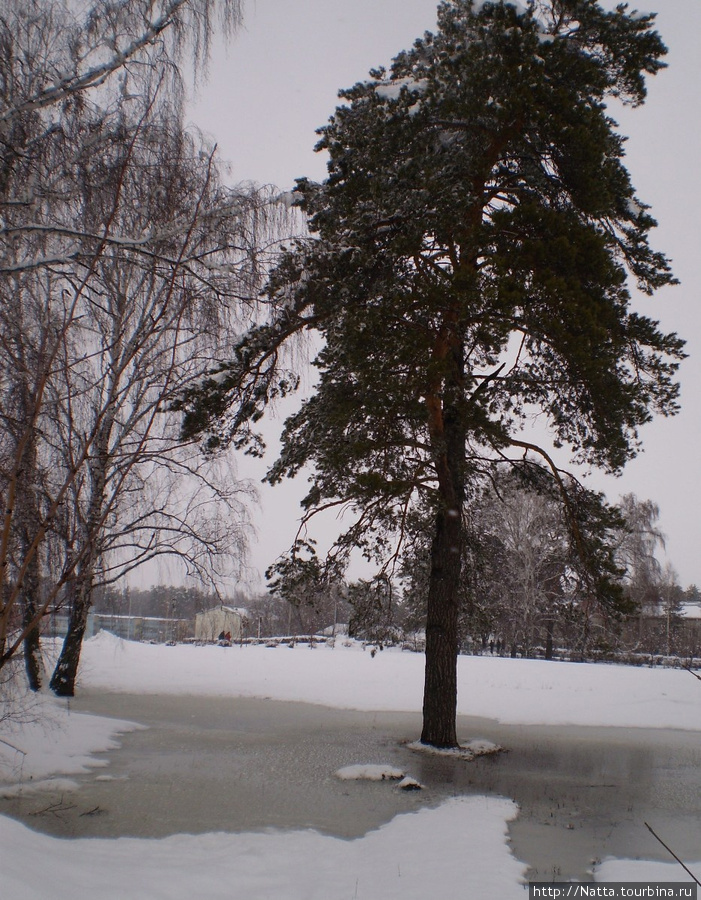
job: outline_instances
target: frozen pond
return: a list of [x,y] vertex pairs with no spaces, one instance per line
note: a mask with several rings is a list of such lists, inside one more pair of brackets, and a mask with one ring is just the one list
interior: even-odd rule
[[[585,878],[593,860],[608,857],[670,859],[643,824],[647,822],[682,857],[697,859],[701,845],[701,741],[696,733],[664,730],[499,725],[491,720],[460,717],[459,739],[486,738],[503,746],[509,752],[471,762],[426,756],[404,746],[420,734],[420,717],[414,714],[358,712],[267,700],[203,698],[85,692],[72,703],[73,710],[128,719],[149,727],[121,737],[122,748],[108,753],[109,765],[79,778],[80,790],[59,796],[41,794],[0,801],[0,812],[23,819],[32,827],[58,836],[157,837],[180,832],[246,831],[270,828],[311,828],[345,838],[357,837],[400,814],[464,793],[495,794],[513,798],[522,810],[510,829],[514,854],[531,867],[531,877],[541,879]],[[402,792],[389,783],[343,782],[333,776],[337,768],[358,763],[387,763],[406,770],[426,786],[423,792]]]

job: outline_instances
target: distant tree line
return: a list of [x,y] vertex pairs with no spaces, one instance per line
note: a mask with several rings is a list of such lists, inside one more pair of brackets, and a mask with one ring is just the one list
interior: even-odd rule
[[[627,493],[613,509],[600,537],[606,542],[611,578],[611,594],[605,604],[590,593],[558,499],[538,493],[509,476],[500,484],[498,494],[484,489],[470,504],[470,539],[465,561],[460,620],[461,652],[551,658],[564,655],[580,659],[604,659],[678,655],[688,660],[701,655],[701,621],[683,616],[684,606],[701,604],[701,592],[694,584],[683,589],[670,565],[661,565],[656,555],[664,546],[664,536],[658,527],[659,509],[656,504]],[[353,637],[381,646],[400,642],[421,650],[426,598],[426,536],[417,535],[406,550],[398,576],[348,581],[341,577],[331,581],[309,544],[305,555],[302,545],[293,564],[286,556],[268,570],[270,590],[255,594],[243,588],[225,596],[204,586],[161,585],[139,588],[106,585],[95,590],[94,611],[111,615],[194,620],[197,613],[223,603],[246,610],[245,634],[248,638],[318,634],[335,627]]]
[[[701,636],[696,621],[682,616],[684,605],[701,603],[701,594],[695,584],[683,589],[670,565],[662,566],[656,555],[664,546],[664,537],[658,527],[659,509],[656,504],[627,493],[614,508],[596,504],[599,516],[591,517],[587,545],[598,544],[599,563],[607,565],[608,579],[604,594],[594,590],[558,498],[523,484],[511,473],[498,484],[476,491],[466,512],[469,537],[464,553],[459,622],[459,636],[461,651],[550,658],[564,654],[578,658],[607,658],[631,654],[700,656]],[[269,570],[271,597],[259,601],[266,609],[265,621],[285,634],[295,629],[306,633],[332,624],[332,613],[342,611],[352,636],[381,644],[407,640],[425,629],[428,539],[419,529],[408,543],[396,575],[348,583],[340,578],[331,582],[310,547],[299,546],[294,560],[285,557]]]
[[222,604],[237,606],[244,606],[242,595],[224,598],[219,594],[203,586],[157,585],[141,588],[114,586],[104,586],[94,592],[94,612],[115,616],[152,617],[174,618],[193,620],[198,613]]

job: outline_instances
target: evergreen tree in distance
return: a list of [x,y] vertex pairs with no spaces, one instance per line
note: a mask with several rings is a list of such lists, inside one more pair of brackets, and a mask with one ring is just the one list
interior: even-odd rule
[[547,420],[555,446],[569,447],[573,460],[617,472],[638,450],[638,429],[654,415],[677,412],[676,373],[684,342],[630,308],[629,278],[645,295],[674,282],[667,258],[650,248],[648,234],[655,224],[622,162],[624,142],[605,106],[612,97],[636,106],[645,100],[645,77],[660,70],[666,48],[653,28],[654,16],[631,11],[625,3],[608,12],[592,0],[531,0],[530,4],[452,0],[439,5],[437,29],[397,56],[389,72],[381,69],[340,95],[344,101],[321,132],[319,148],[329,151],[328,178],[320,184],[300,179],[296,191],[297,203],[308,216],[312,237],[283,252],[267,288],[268,317],[243,335],[230,360],[182,401],[185,434],[203,433],[210,451],[231,442],[256,453],[255,425],[271,399],[295,388],[295,373],[286,370],[282,350],[290,338],[309,330],[322,337],[316,391],[285,424],[282,453],[267,477],[273,483],[311,464],[310,489],[304,503],[308,514],[333,506],[356,509],[357,520],[338,545],[390,552],[415,507],[430,510],[431,546],[427,611],[423,743],[441,747],[456,746],[457,624],[465,529],[463,513],[470,483],[494,465],[550,468],[566,499],[566,481],[546,450],[527,441],[522,428],[536,409]]

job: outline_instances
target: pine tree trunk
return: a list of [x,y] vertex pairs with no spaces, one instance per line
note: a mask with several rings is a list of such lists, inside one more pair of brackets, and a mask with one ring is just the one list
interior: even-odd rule
[[459,549],[461,545],[461,517],[451,510],[439,511],[437,516],[431,563],[426,628],[426,650],[422,743],[443,748],[457,746],[456,718],[457,710],[458,600],[461,569]]
[[[457,400],[452,403],[444,403],[440,412],[440,429],[432,435],[436,456],[440,497],[440,504],[436,514],[435,529],[432,547],[427,604],[425,676],[421,743],[442,748],[458,746],[456,729],[457,699],[458,615],[462,573],[463,511],[465,492],[465,428]],[[459,397],[462,370],[460,356],[456,352],[452,391],[446,391],[447,396]]]

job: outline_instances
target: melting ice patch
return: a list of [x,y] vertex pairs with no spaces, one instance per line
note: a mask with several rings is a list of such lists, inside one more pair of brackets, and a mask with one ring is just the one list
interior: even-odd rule
[[378,764],[364,764],[362,765],[352,765],[341,768],[335,773],[337,778],[341,780],[369,780],[374,781],[395,780],[399,780],[404,778],[406,774],[403,770],[390,765]]

